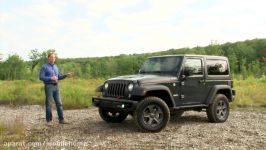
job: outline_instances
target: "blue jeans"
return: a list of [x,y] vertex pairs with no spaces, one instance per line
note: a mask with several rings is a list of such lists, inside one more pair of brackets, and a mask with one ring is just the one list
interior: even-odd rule
[[52,121],[52,116],[51,103],[53,97],[56,105],[56,107],[59,120],[63,120],[64,119],[63,112],[62,101],[61,103],[60,93],[58,85],[46,84],[45,87],[45,94],[46,98],[45,102],[46,110],[46,120],[47,122]]

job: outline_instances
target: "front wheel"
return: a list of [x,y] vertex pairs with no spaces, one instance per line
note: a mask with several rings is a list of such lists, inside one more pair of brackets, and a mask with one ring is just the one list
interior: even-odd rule
[[102,108],[99,108],[99,113],[102,119],[107,122],[114,123],[120,123],[126,119],[128,115],[127,113],[118,112],[114,111],[109,111]]
[[229,108],[229,104],[228,100],[226,96],[222,94],[217,94],[214,99],[213,103],[211,103],[208,107],[206,113],[207,111],[207,116],[210,122],[219,123],[225,122],[228,118],[230,110]]
[[134,113],[134,120],[136,124],[142,131],[147,132],[158,132],[162,130],[167,124],[169,120],[170,116],[169,109],[166,103],[161,99],[157,97],[148,97],[146,98],[140,102],[136,109]]

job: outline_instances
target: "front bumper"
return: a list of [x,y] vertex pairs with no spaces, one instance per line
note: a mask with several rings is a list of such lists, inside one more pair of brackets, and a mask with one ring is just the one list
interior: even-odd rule
[[92,98],[92,102],[94,106],[103,108],[109,110],[116,111],[131,112],[135,110],[137,106],[138,102],[138,101],[129,100],[125,99],[112,98],[108,97],[103,97],[93,96]]

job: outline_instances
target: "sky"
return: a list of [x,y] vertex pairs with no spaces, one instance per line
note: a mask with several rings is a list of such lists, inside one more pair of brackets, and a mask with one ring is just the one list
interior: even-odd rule
[[265,9],[266,1],[262,0],[155,0],[0,0],[0,53],[4,59],[13,54],[17,54],[25,60],[29,59],[28,56],[31,49],[37,49],[41,52],[50,49],[55,49],[60,58],[100,57],[105,56],[113,56],[123,54],[135,54],[162,51],[174,48],[175,49],[186,47],[205,46],[213,42],[220,44],[228,42],[244,41],[248,39],[261,38],[266,38],[266,14]]

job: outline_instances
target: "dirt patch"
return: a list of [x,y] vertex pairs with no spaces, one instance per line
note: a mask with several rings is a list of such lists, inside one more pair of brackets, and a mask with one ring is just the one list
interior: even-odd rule
[[205,112],[199,112],[189,111],[184,113],[181,118],[171,117],[170,122],[164,130],[158,133],[141,133],[135,125],[132,117],[130,115],[124,122],[112,124],[104,122],[98,114],[98,109],[93,107],[88,109],[72,110],[64,110],[65,118],[71,123],[64,125],[58,124],[56,111],[53,110],[54,119],[52,127],[46,126],[45,121],[44,107],[36,105],[30,106],[22,106],[16,107],[0,106],[0,122],[6,123],[11,122],[16,118],[22,118],[27,137],[22,142],[3,141],[4,147],[22,147],[28,149],[53,149],[57,148],[74,149],[189,149],[266,149],[266,112],[259,112],[246,109],[239,109],[231,110],[229,118],[225,123],[209,123]]

